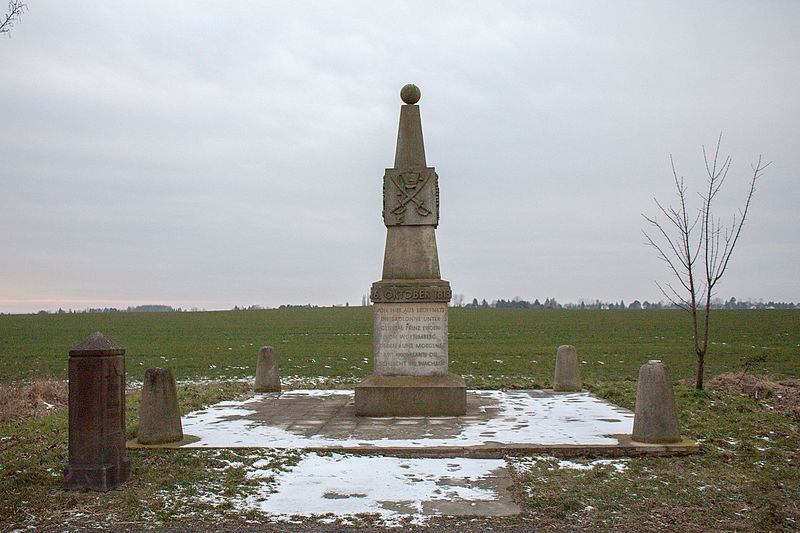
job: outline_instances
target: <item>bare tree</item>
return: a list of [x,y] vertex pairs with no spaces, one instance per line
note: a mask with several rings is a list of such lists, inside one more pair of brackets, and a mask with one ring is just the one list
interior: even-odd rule
[[9,33],[14,23],[20,20],[22,14],[27,8],[26,4],[19,0],[10,0],[8,7],[8,12],[4,17],[0,17],[0,34]]
[[757,181],[771,162],[763,163],[760,154],[753,170],[743,208],[733,215],[730,226],[723,223],[721,218],[714,215],[712,208],[714,199],[723,186],[731,164],[730,156],[720,158],[721,133],[711,159],[703,146],[707,183],[703,192],[699,192],[700,206],[695,210],[688,206],[687,190],[683,176],[679,177],[671,155],[670,159],[679,207],[665,206],[655,199],[658,209],[666,220],[643,215],[651,227],[651,232],[643,231],[648,245],[653,247],[678,282],[677,287],[670,283],[656,283],[662,293],[675,305],[689,312],[691,316],[694,346],[697,357],[696,389],[703,389],[704,360],[708,350],[711,300],[714,287],[724,275],[746,219]]

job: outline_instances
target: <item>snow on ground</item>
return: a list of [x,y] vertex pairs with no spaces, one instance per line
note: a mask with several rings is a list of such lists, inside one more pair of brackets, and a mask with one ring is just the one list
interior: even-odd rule
[[149,512],[142,518],[155,522],[163,517],[198,519],[212,507],[219,517],[261,517],[283,522],[296,522],[303,518],[311,518],[321,523],[388,526],[423,524],[432,516],[505,516],[520,513],[520,508],[513,501],[508,488],[511,484],[506,461],[501,459],[433,458],[402,458],[257,449],[247,450],[216,450],[197,450],[212,467],[213,474],[188,485],[178,485],[157,493],[164,505]]
[[579,462],[548,456],[533,456],[535,457],[524,459],[510,459],[510,466],[519,474],[529,470],[539,469],[552,470],[562,469],[581,470],[591,470],[599,466],[608,466],[613,468],[615,474],[624,472],[628,466],[629,458],[584,460]]
[[[260,394],[247,400],[222,402],[206,409],[188,414],[182,420],[184,434],[199,437],[198,441],[183,445],[187,447],[254,447],[267,446],[273,448],[346,447],[472,446],[498,442],[551,445],[563,444],[576,445],[616,444],[617,440],[607,435],[632,433],[633,413],[612,405],[585,392],[565,394],[534,394],[528,391],[469,391],[485,400],[480,413],[470,413],[456,422],[458,433],[444,437],[431,434],[418,436],[412,439],[400,438],[388,428],[384,438],[370,440],[347,434],[299,434],[258,421],[256,406],[263,398]],[[295,390],[283,394],[284,397],[343,395],[352,397],[353,390]],[[447,424],[448,417],[438,418]]]
[[[268,483],[255,488],[252,494],[237,504],[242,510],[256,509],[279,520],[290,520],[294,516],[317,516],[331,514],[347,523],[347,518],[360,514],[376,514],[385,525],[399,525],[401,521],[422,524],[425,516],[443,514],[440,505],[451,510],[445,514],[471,514],[473,508],[480,505],[499,505],[492,514],[510,514],[518,511],[504,492],[491,482],[506,466],[505,460],[491,459],[487,460],[458,458],[442,459],[408,459],[375,456],[367,457],[333,454],[325,457],[311,452],[289,471],[275,475],[271,469],[248,472],[248,479],[268,479]],[[460,505],[462,512],[453,513],[454,505]]]

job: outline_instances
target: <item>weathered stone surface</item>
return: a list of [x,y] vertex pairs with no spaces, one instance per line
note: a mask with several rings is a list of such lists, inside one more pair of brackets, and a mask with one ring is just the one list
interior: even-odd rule
[[175,380],[171,369],[158,367],[146,369],[144,377],[140,410],[140,423],[137,438],[137,443],[149,445],[180,441],[183,437]]
[[255,392],[280,392],[281,387],[277,356],[274,348],[270,346],[266,346],[259,349],[256,371],[256,375],[254,389]]
[[93,356],[100,356],[105,357],[125,354],[125,350],[122,346],[107,338],[99,331],[92,334],[70,350],[69,355],[72,357],[78,356],[82,357]]
[[384,223],[387,227],[398,225],[430,225],[437,226],[439,218],[439,198],[438,177],[433,168],[420,168],[386,169],[383,184],[383,213]]
[[679,442],[681,439],[674,399],[674,395],[668,367],[660,361],[652,360],[640,367],[635,408],[635,414],[632,435],[632,440],[640,442],[657,444]]
[[394,168],[399,170],[410,169],[427,168],[421,122],[420,110],[418,106],[414,105],[401,105],[395,156]]
[[463,416],[466,412],[466,385],[462,378],[453,374],[442,376],[413,377],[409,376],[369,376],[355,387],[355,416]]
[[448,372],[448,315],[446,303],[381,303],[373,305],[374,357],[374,371],[376,376],[446,376]]
[[412,84],[407,84],[402,88],[400,93],[402,101],[406,104],[412,105],[417,103],[421,96],[421,91],[416,85]]
[[431,280],[417,279],[415,280],[383,280],[373,283],[370,294],[371,301],[375,303],[427,302],[440,302],[447,303],[452,299],[452,292],[449,282],[445,280]]
[[553,390],[561,392],[572,392],[581,390],[581,383],[579,375],[579,368],[575,346],[567,345],[558,346],[557,352]]
[[69,392],[68,437],[69,462],[64,471],[64,489],[74,489],[111,490],[129,479],[131,470],[125,446],[125,349],[97,332],[69,351]]
[[431,279],[440,279],[440,271],[435,233],[435,227],[424,225],[422,226],[393,226],[387,227],[387,232],[382,276],[382,280]]

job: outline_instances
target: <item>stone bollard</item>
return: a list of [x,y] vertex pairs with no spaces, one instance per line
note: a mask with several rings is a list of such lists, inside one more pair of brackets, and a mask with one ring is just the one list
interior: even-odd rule
[[140,411],[140,423],[137,438],[137,443],[147,445],[160,444],[179,441],[183,439],[183,435],[174,376],[170,368],[148,368],[145,373],[143,384]]
[[581,390],[581,383],[579,375],[579,369],[576,351],[575,347],[570,345],[563,345],[558,347],[556,361],[554,383],[553,390],[559,392],[575,392]]
[[280,392],[281,387],[277,356],[273,347],[266,346],[259,349],[254,390],[256,392]]
[[111,490],[128,480],[131,472],[130,461],[126,453],[125,426],[125,349],[104,336],[100,332],[96,332],[70,350],[68,368],[69,380],[68,415],[69,463],[64,472],[64,489],[74,489]]
[[659,360],[651,360],[640,367],[635,408],[635,413],[632,436],[632,440],[640,442],[658,444],[677,442],[681,441],[674,399],[674,395],[668,367]]

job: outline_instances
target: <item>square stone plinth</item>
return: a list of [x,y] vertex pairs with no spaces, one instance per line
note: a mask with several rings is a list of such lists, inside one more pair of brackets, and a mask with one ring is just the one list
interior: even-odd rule
[[407,303],[377,303],[373,304],[374,358],[374,372],[376,376],[448,376],[448,317],[447,304],[443,302],[409,302]]
[[389,417],[400,416],[463,416],[466,412],[466,386],[462,377],[452,374],[441,376],[381,376],[373,375],[368,377],[355,387],[355,416]]

